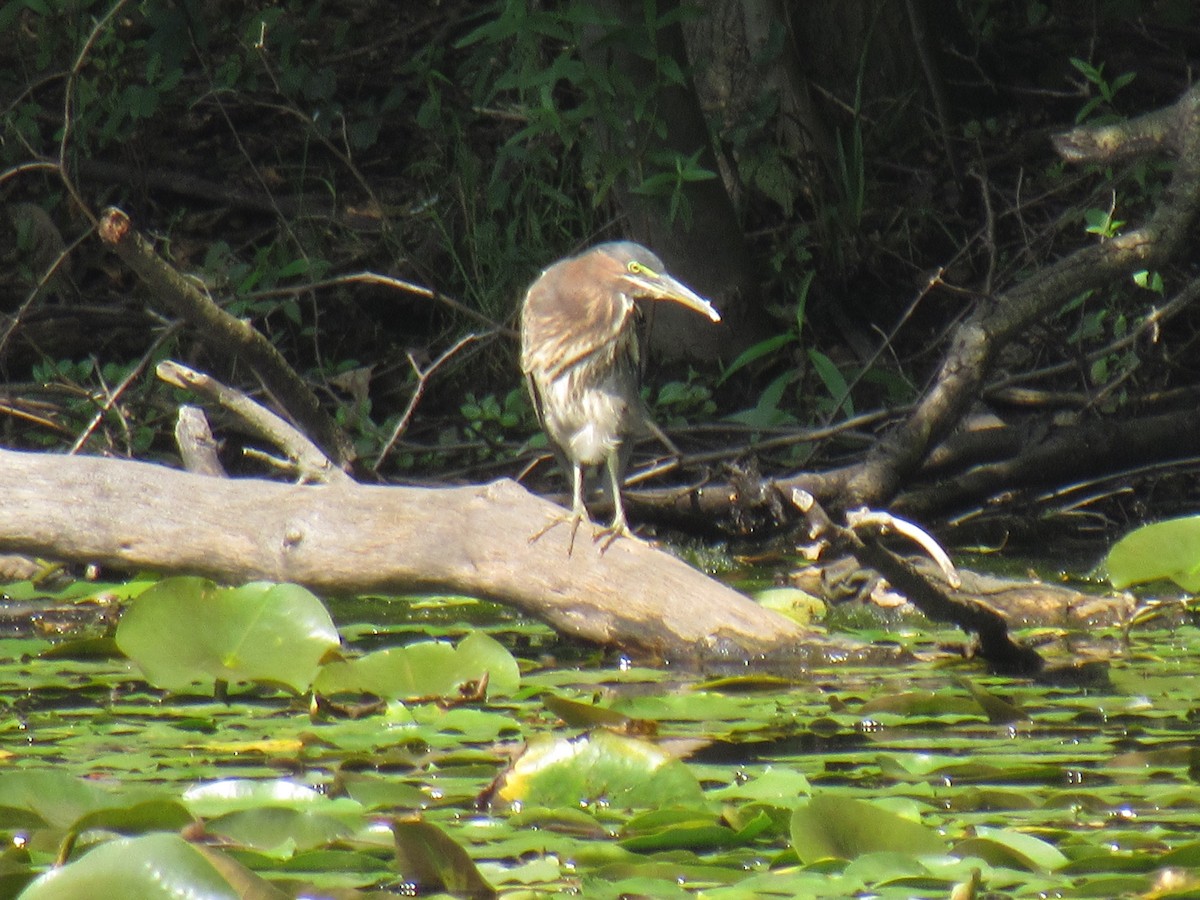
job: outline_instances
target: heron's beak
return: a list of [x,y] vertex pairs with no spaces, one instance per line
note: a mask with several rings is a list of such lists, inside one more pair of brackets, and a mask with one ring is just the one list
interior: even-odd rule
[[721,315],[710,302],[693,291],[681,282],[667,275],[654,273],[635,277],[630,279],[638,288],[636,295],[651,300],[673,301],[704,315],[714,323],[721,321]]

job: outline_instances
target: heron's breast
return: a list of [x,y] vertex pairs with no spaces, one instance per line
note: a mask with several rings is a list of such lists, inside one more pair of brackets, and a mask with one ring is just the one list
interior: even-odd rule
[[631,388],[618,376],[603,379],[597,383],[585,383],[586,379],[575,378],[570,374],[540,386],[546,430],[549,436],[572,461],[588,465],[601,463],[638,427],[640,419],[635,382]]

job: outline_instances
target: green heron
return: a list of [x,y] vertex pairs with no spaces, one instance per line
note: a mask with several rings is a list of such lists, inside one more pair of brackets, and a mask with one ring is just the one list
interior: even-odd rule
[[604,550],[619,536],[630,536],[619,489],[631,448],[629,440],[645,430],[647,421],[639,393],[638,300],[671,300],[703,314],[716,323],[721,317],[709,302],[666,273],[662,262],[646,248],[634,242],[609,242],[551,265],[530,286],[521,307],[521,364],[539,421],[564,468],[572,473],[573,503],[570,515],[550,523],[530,539],[535,540],[562,520],[571,523],[570,554],[580,522],[588,515],[584,502],[584,467],[603,464],[614,508],[612,524],[594,534],[596,541],[607,536]]

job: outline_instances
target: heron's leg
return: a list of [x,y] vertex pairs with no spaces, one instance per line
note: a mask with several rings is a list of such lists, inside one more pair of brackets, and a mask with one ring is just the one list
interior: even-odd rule
[[533,543],[554,527],[564,522],[570,523],[571,531],[568,548],[568,556],[572,555],[575,538],[580,524],[588,515],[583,498],[583,470],[580,464],[572,464],[573,502],[571,514],[565,515],[557,515],[546,525],[528,539],[528,543]]
[[583,497],[583,466],[577,462],[572,465],[573,485],[573,503],[572,510],[569,520],[571,524],[571,533],[568,548],[568,556],[572,555],[575,538],[581,521],[588,516]]
[[619,449],[611,452],[606,459],[606,471],[611,486],[614,509],[614,516],[611,524],[595,533],[594,540],[602,542],[601,551],[605,551],[617,538],[622,537],[639,540],[629,527],[626,518],[621,493],[621,471],[623,467]]

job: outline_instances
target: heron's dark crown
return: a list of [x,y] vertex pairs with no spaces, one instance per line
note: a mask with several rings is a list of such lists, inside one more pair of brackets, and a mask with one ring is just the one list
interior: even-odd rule
[[636,242],[630,241],[613,241],[597,245],[584,253],[600,252],[620,263],[624,267],[631,261],[635,261],[660,274],[665,273],[665,267],[663,263],[654,253],[644,246]]

